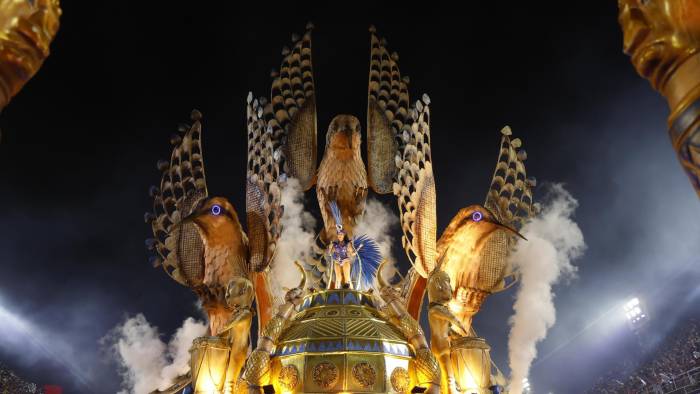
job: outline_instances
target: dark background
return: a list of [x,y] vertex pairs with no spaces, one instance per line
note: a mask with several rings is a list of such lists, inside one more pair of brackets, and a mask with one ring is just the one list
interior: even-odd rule
[[[347,112],[365,119],[370,23],[388,38],[390,50],[399,51],[402,74],[410,76],[413,101],[426,91],[432,98],[433,151],[438,193],[439,226],[443,228],[460,207],[483,201],[495,163],[501,127],[509,124],[528,150],[528,172],[542,183],[561,181],[581,204],[576,216],[589,248],[579,262],[578,278],[556,287],[558,321],[543,344],[530,376],[535,392],[580,393],[633,345],[617,307],[629,296],[638,295],[648,302],[659,338],[679,316],[696,310],[700,221],[700,203],[683,175],[666,136],[666,103],[634,70],[622,50],[615,1],[584,1],[556,7],[539,2],[471,2],[460,5],[420,4],[332,3],[328,5],[252,2],[250,8],[226,2],[64,2],[60,30],[45,65],[0,116],[0,309],[22,319],[24,329],[0,328],[0,361],[31,381],[63,385],[67,392],[113,393],[120,389],[116,367],[98,341],[126,317],[140,313],[169,336],[187,316],[199,316],[194,295],[148,264],[142,240],[151,235],[141,216],[151,206],[146,189],[160,180],[155,161],[169,156],[168,138],[195,107],[204,114],[206,164],[210,192],[229,197],[242,212],[245,151],[245,97],[250,89],[258,96],[269,94],[271,67],[279,67],[281,47],[310,20],[315,23],[313,55],[319,113],[319,140],[333,115]],[[507,374],[507,331],[514,291],[492,296],[474,323],[478,332],[490,341],[494,360]]]

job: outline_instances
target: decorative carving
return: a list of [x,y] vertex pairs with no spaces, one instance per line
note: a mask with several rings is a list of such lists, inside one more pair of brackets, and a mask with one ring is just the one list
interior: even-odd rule
[[440,367],[431,350],[426,348],[427,349],[420,349],[416,351],[415,367],[416,371],[417,384],[430,384],[438,386],[440,385],[441,378]]
[[283,389],[290,391],[294,390],[298,384],[299,380],[299,371],[295,365],[290,364],[283,367],[280,372],[278,380]]
[[352,369],[352,375],[355,381],[364,388],[369,388],[375,385],[377,374],[373,366],[366,362],[362,362],[354,365]]
[[268,335],[260,335],[257,347],[248,358],[242,374],[242,377],[249,386],[257,387],[263,385],[265,376],[270,369],[270,360],[271,352],[281,332],[294,313],[301,302],[307,280],[305,271],[299,262],[295,261],[295,264],[302,274],[302,279],[297,287],[289,290],[285,295],[285,303],[280,306],[276,315],[271,319],[267,325],[261,332]]
[[405,368],[397,367],[392,372],[390,376],[391,385],[394,391],[403,393],[407,391],[409,387],[410,381],[410,377],[408,372]]
[[330,362],[321,362],[314,367],[312,371],[312,378],[315,383],[320,387],[327,389],[333,388],[338,383],[339,377],[339,373],[338,369],[336,365]]

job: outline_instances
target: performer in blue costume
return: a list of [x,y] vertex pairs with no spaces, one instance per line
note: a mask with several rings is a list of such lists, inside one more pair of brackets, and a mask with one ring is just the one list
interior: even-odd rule
[[342,216],[336,201],[330,201],[330,205],[336,224],[337,239],[333,240],[328,247],[326,261],[333,268],[328,270],[329,276],[328,284],[329,288],[352,288],[356,290],[367,290],[372,287],[381,259],[381,255],[377,242],[365,235],[360,235],[349,240],[342,224]]

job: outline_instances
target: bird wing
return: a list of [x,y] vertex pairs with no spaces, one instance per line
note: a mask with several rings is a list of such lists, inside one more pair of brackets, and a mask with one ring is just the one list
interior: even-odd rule
[[311,32],[314,26],[309,23],[305,34],[299,39],[293,35],[293,46],[291,50],[285,46],[282,52],[284,57],[279,72],[272,71],[273,81],[271,91],[271,101],[264,105],[263,116],[268,127],[272,127],[272,132],[275,137],[283,136],[279,141],[287,141],[283,144],[284,150],[284,158],[282,168],[291,177],[297,178],[301,183],[303,190],[307,190],[313,186],[317,162],[317,116],[312,64],[311,39]]
[[430,141],[430,116],[429,105],[430,101],[428,95],[423,95],[422,100],[418,100],[411,109],[411,116],[403,127],[402,138],[405,145],[401,151],[396,155],[395,164],[398,169],[397,178],[393,185],[393,192],[397,196],[402,230],[403,231],[402,244],[412,265],[422,277],[426,277],[435,268],[436,256],[436,198],[435,185],[432,167]]
[[282,158],[281,144],[279,140],[279,136],[275,136],[273,128],[267,127],[266,122],[262,119],[263,109],[258,99],[252,99],[252,93],[249,93],[247,103],[248,156],[247,165],[246,200],[247,227],[249,243],[249,259],[250,269],[255,272],[261,272],[268,267],[274,256],[277,243],[282,229],[280,223],[283,211],[281,203],[280,172],[280,162]]
[[371,49],[368,92],[367,137],[368,181],[375,193],[383,194],[391,192],[397,169],[394,163],[394,157],[402,146],[401,133],[408,117],[409,104],[408,77],[402,79],[397,62],[399,57],[396,52],[390,54],[386,47],[386,41],[377,37],[376,30],[372,26],[371,31]]
[[179,283],[192,287],[197,287],[202,283],[204,272],[204,243],[194,223],[181,223],[182,219],[191,214],[197,207],[199,203],[208,197],[201,143],[202,129],[200,121],[201,113],[195,109],[191,114],[192,125],[182,125],[180,129],[181,135],[174,135],[170,140],[174,145],[169,162],[162,161],[157,165],[163,172],[159,189],[152,186],[153,207],[154,213],[150,216],[153,233],[155,238],[149,242],[159,255],[154,260],[154,266],[162,265],[167,274]]
[[533,213],[532,189],[535,185],[535,179],[528,179],[524,163],[527,157],[526,151],[520,148],[523,142],[518,138],[511,140],[512,131],[507,125],[501,131],[502,135],[499,156],[489,190],[487,194],[484,206],[491,210],[500,222],[504,224],[519,230]]
[[[528,179],[525,166],[527,155],[525,150],[521,149],[522,143],[519,138],[511,139],[512,131],[507,125],[501,131],[502,135],[498,159],[490,187],[485,200],[484,206],[492,211],[500,222],[515,229],[520,230],[528,219],[532,217],[535,212],[532,196],[532,189],[536,184],[535,178]],[[488,239],[483,250],[483,260],[485,264],[481,269],[479,281],[492,288],[494,292],[510,287],[517,278],[511,265],[506,262],[508,254],[518,239],[512,235],[502,231],[498,231]],[[502,272],[498,272],[498,267],[503,267]],[[506,283],[511,280],[510,284]]]

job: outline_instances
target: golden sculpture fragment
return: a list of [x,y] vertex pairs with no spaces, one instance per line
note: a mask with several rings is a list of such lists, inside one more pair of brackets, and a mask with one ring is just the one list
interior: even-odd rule
[[686,174],[700,198],[700,0],[619,0],[619,20],[623,33],[623,51],[630,56],[632,63],[639,74],[650,82],[653,88],[659,91],[667,100],[670,110],[668,121],[669,133],[673,147]]
[[59,0],[0,0],[0,110],[2,110],[27,82],[33,77],[49,54],[49,46],[58,31],[61,12]]

